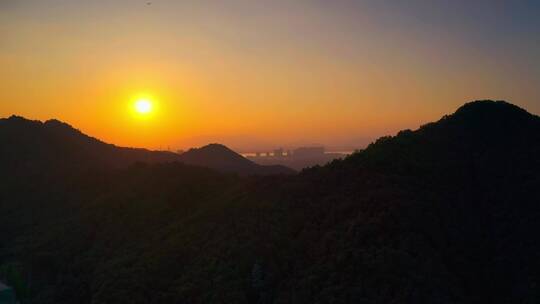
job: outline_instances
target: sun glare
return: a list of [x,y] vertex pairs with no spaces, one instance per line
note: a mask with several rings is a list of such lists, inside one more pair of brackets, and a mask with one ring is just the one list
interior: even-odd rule
[[134,105],[136,112],[143,115],[148,114],[152,112],[153,106],[151,101],[147,99],[140,99],[134,102],[136,103]]

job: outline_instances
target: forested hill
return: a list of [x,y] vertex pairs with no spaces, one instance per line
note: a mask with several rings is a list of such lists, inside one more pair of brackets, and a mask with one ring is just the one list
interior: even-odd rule
[[68,180],[57,175],[53,179],[11,178],[3,173],[0,183],[0,231],[8,231],[0,241],[0,265],[17,270],[26,281],[18,292],[34,303],[533,303],[540,302],[540,220],[540,119],[513,105],[500,101],[477,101],[465,105],[454,113],[414,131],[406,130],[393,137],[385,137],[345,159],[288,176],[243,177],[180,164],[137,164],[124,169],[99,168]]
[[[98,167],[113,168],[124,168],[137,162],[155,163],[174,162],[181,162],[244,175],[287,174],[294,174],[294,170],[281,166],[261,166],[250,161],[222,145],[209,145],[198,149],[193,149],[182,155],[166,151],[152,151],[144,149],[119,147],[101,141],[86,135],[69,125],[57,120],[49,120],[43,123],[39,121],[33,121],[16,116],[5,119],[0,119],[0,161],[15,171],[30,171],[43,172],[50,171],[68,173],[75,171],[82,171]],[[215,146],[222,147],[215,150]]]

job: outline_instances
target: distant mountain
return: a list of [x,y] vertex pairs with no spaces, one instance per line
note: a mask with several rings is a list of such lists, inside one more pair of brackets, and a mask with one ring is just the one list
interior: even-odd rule
[[223,145],[213,143],[199,148],[191,149],[180,155],[180,160],[187,164],[209,167],[224,171],[241,172],[247,174],[291,174],[295,171],[284,166],[276,165],[258,165]]
[[124,167],[137,161],[152,162],[170,162],[178,159],[176,154],[168,152],[155,152],[143,149],[123,148],[108,144],[86,135],[67,124],[56,120],[49,120],[43,123],[39,121],[32,121],[16,116],[5,119],[0,119],[0,159],[3,163],[15,166],[19,169],[48,168],[56,170],[66,168],[79,168],[95,166],[101,166]]
[[32,121],[16,116],[5,119],[0,119],[0,161],[7,164],[15,169],[28,170],[56,170],[87,169],[95,166],[114,167],[125,167],[136,162],[158,163],[179,161],[189,164],[207,167],[219,170],[244,174],[290,174],[295,172],[291,169],[280,166],[260,166],[246,159],[223,146],[219,149],[215,149],[215,144],[199,149],[194,149],[182,155],[165,151],[152,151],[144,149],[118,147],[88,136],[67,124],[56,120],[50,120],[43,123],[39,121]]
[[[423,303],[538,303],[540,299],[540,127],[540,117],[503,101],[477,101],[464,105],[455,112],[416,130],[403,130],[396,135],[381,138],[363,150],[324,166],[307,169],[298,174],[249,177],[221,173],[215,170],[175,163],[139,164],[125,168],[96,167],[87,172],[55,175],[46,171],[44,178],[36,178],[26,170],[17,170],[17,175],[0,173],[0,231],[5,232],[0,240],[0,279],[19,290],[32,303]],[[194,162],[208,154],[232,158],[228,149],[217,144],[185,153],[185,159]],[[18,285],[4,278],[2,268],[18,274]],[[222,166],[222,158],[211,158]]]

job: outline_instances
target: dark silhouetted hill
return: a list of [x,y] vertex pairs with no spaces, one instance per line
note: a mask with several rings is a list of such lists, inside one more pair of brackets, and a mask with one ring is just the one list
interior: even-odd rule
[[92,137],[87,136],[69,125],[57,120],[49,120],[43,123],[39,121],[31,121],[15,115],[7,119],[0,119],[0,160],[18,166],[20,170],[46,167],[58,169],[65,167],[69,168],[85,166],[101,166],[124,167],[137,161],[152,162],[170,162],[178,159],[176,154],[168,152],[155,152],[143,149],[123,148],[104,143]]
[[242,174],[290,174],[295,172],[285,167],[277,166],[262,166],[255,164],[223,146],[223,149],[213,149],[213,145],[199,149],[194,149],[183,155],[165,151],[152,151],[144,149],[118,147],[114,145],[108,144],[86,135],[67,124],[56,120],[50,120],[43,123],[39,121],[31,121],[15,115],[7,119],[0,119],[0,159],[17,170],[50,170],[59,171],[79,169],[84,170],[97,166],[104,167],[125,167],[136,162],[158,163],[179,161],[189,164]]
[[246,174],[293,174],[295,171],[286,167],[277,165],[258,165],[235,152],[223,145],[219,144],[210,144],[199,148],[191,149],[180,155],[181,161],[188,164],[210,167],[223,171],[236,172],[242,172]]
[[[540,118],[506,102],[476,101],[465,105],[452,114],[413,131],[405,130],[392,137],[383,137],[363,150],[324,166],[304,170],[300,174],[251,177],[224,174],[208,169],[176,163],[137,164],[124,168],[99,168],[67,178],[58,174],[42,180],[20,171],[17,178],[0,173],[0,231],[5,232],[0,240],[0,281],[2,265],[17,269],[30,287],[29,299],[37,303],[537,303],[540,299],[540,220]],[[198,150],[193,162],[207,150],[227,154],[229,150],[217,144]]]

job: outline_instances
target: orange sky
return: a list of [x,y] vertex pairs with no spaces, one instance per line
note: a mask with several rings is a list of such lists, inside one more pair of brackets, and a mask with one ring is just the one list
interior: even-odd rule
[[[540,62],[537,29],[528,33],[519,28],[504,29],[517,32],[501,33],[498,28],[466,23],[476,18],[489,23],[476,13],[457,24],[445,23],[443,8],[435,12],[419,4],[411,12],[394,5],[381,5],[374,1],[353,5],[346,1],[331,4],[315,2],[287,2],[231,1],[226,5],[203,1],[154,1],[148,6],[145,1],[104,1],[30,0],[22,4],[9,0],[0,3],[0,117],[16,114],[42,120],[56,118],[67,122],[88,134],[117,145],[156,148],[182,148],[218,141],[244,151],[275,147],[319,143],[337,148],[363,146],[366,139],[394,133],[402,128],[413,128],[453,111],[464,102],[476,99],[506,99],[536,113],[540,112],[539,98]],[[133,99],[142,94],[150,95],[157,105],[156,113],[149,119],[139,119],[131,110]],[[514,12],[496,8],[485,14],[501,14],[497,22],[505,22],[506,15]],[[424,15],[442,14],[441,18],[425,19]],[[508,43],[515,43],[511,51],[506,50]]]

